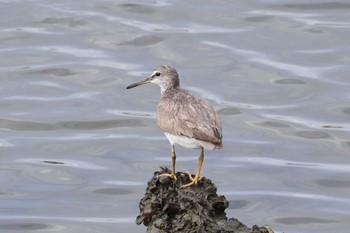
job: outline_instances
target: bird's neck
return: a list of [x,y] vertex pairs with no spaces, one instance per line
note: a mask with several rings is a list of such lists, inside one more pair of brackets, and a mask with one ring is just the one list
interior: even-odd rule
[[179,90],[179,87],[178,86],[174,87],[171,87],[167,86],[169,87],[160,86],[161,90],[161,96],[162,96],[168,92],[175,91]]

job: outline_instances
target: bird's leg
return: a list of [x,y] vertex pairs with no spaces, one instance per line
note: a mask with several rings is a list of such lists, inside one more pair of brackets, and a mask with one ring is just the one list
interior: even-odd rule
[[172,153],[171,151],[172,155],[172,170],[171,177],[176,180],[177,179],[175,174],[175,170],[176,156],[174,145],[172,145]]
[[176,180],[177,178],[175,174],[175,170],[176,156],[175,149],[174,145],[171,145],[171,149],[172,165],[172,170],[171,174],[166,173],[164,174],[158,175],[161,176],[167,176],[171,177],[171,178]]
[[205,149],[201,148],[201,152],[199,157],[198,160],[198,166],[197,171],[194,178],[192,176],[190,172],[187,172],[188,175],[190,180],[191,180],[191,182],[185,185],[180,186],[183,188],[188,187],[194,184],[198,184],[198,181],[201,179],[200,174],[200,173],[204,159],[204,150]]

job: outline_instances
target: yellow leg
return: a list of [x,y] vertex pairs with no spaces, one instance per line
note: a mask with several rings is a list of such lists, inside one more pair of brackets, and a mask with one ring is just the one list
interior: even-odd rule
[[204,150],[205,149],[201,148],[201,153],[198,159],[198,166],[196,174],[194,178],[192,176],[190,172],[187,172],[190,180],[191,180],[191,182],[185,185],[180,186],[183,188],[188,187],[194,184],[196,184],[197,185],[199,180],[201,179],[200,174],[200,173],[204,159]]
[[167,174],[169,173],[158,175],[161,176],[167,176],[171,177],[171,178],[176,180],[177,178],[175,174],[175,170],[176,156],[174,145],[171,145],[171,149],[172,165],[172,170],[171,174]]

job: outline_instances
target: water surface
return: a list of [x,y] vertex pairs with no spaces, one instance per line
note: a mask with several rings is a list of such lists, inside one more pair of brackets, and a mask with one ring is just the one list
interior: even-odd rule
[[[182,86],[208,99],[216,109],[223,124],[224,138],[224,150],[206,152],[203,174],[217,184],[219,193],[225,196],[231,203],[226,215],[239,219],[249,226],[269,224],[276,232],[345,232],[350,215],[350,157],[349,48],[350,29],[349,17],[350,4],[345,1],[334,2],[315,0],[305,2],[287,1],[200,1],[173,2],[169,1],[61,1],[57,3],[42,0],[12,1],[1,1],[0,32],[0,71],[1,75],[0,98],[0,149],[1,153],[0,232],[146,232],[144,227],[135,225],[139,201],[142,197],[148,181],[159,166],[170,166],[170,145],[155,124],[155,108],[160,96],[158,86],[149,85],[126,91],[126,86],[148,76],[157,65],[168,64],[175,66],[180,74]],[[177,169],[195,171],[198,151],[177,147]]]

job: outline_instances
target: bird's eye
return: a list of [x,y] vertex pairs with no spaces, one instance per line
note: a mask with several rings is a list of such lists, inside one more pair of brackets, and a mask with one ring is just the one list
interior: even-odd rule
[[156,72],[155,75],[159,77],[161,74],[160,72]]

